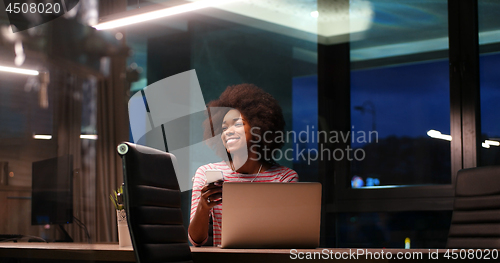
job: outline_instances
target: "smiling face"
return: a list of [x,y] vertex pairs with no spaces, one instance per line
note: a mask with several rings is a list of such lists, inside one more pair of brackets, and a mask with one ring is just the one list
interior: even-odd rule
[[238,110],[234,109],[228,112],[224,117],[222,125],[222,131],[221,138],[225,147],[229,153],[234,153],[240,150],[247,150],[247,146],[251,138],[251,132],[250,134],[251,127],[245,118],[241,114]]

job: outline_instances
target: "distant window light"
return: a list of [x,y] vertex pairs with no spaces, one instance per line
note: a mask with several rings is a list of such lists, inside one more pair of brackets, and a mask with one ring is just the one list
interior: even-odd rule
[[366,186],[379,186],[380,184],[380,180],[378,178],[374,178],[368,177],[366,180]]
[[352,180],[351,181],[351,187],[354,188],[360,188],[364,186],[364,182],[362,178],[358,176],[353,176]]
[[493,146],[500,146],[500,142],[491,140],[485,140],[485,142],[483,143]]
[[429,130],[427,133],[427,135],[433,138],[446,140],[450,141],[452,140],[452,136],[443,134],[439,131],[435,130]]

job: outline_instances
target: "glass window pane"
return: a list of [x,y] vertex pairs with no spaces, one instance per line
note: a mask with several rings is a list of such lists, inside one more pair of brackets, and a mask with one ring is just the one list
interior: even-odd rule
[[351,145],[353,149],[362,149],[365,154],[363,158],[358,158],[351,162],[351,187],[369,187],[439,184],[447,184],[451,183],[450,150],[450,107],[448,51],[447,2],[443,0],[427,1],[381,1],[375,0],[370,2],[374,13],[372,25],[362,34],[354,34],[350,43],[351,65]]
[[480,55],[479,61],[480,63],[480,89],[481,121],[481,139],[482,145],[478,146],[480,153],[480,158],[479,165],[482,166],[500,164],[500,116],[497,114],[500,109],[498,102],[500,99],[500,77],[498,73],[498,69],[500,65],[500,21],[498,18],[498,12],[500,12],[500,2],[488,0],[479,0],[478,5],[479,35]]
[[[127,27],[125,33],[128,42],[135,50],[128,62],[141,69],[139,80],[131,86],[131,95],[154,83],[183,72],[195,69],[205,104],[218,98],[228,86],[246,83],[254,84],[272,95],[280,103],[286,124],[285,131],[295,134],[318,127],[317,82],[317,19],[311,16],[311,12],[317,10],[316,0],[312,0],[303,6],[293,2],[277,4],[273,1],[263,2],[236,1],[230,5],[200,10],[191,14],[164,18]],[[183,126],[182,140],[191,143],[181,150],[170,148],[172,144],[168,134],[165,130],[165,140],[170,152],[176,155],[180,167],[193,177],[199,166],[222,161],[205,145],[200,143],[203,139],[203,118],[196,118],[194,113],[190,117],[190,126]],[[300,177],[300,181],[318,181],[318,173],[317,162],[310,163],[308,159],[297,157],[297,152],[307,148],[317,148],[315,142],[300,144],[291,136],[285,135],[283,148],[275,153],[277,163],[295,169]],[[190,193],[183,195],[183,206],[185,225],[189,222],[189,209],[191,198]],[[133,138],[139,144],[144,143],[137,138]],[[164,130],[170,129],[167,122]],[[163,5],[169,1],[158,1]]]
[[410,248],[445,248],[452,215],[452,211],[409,211],[405,212],[353,213],[340,213],[338,216],[338,248],[405,248],[405,238],[410,238]]

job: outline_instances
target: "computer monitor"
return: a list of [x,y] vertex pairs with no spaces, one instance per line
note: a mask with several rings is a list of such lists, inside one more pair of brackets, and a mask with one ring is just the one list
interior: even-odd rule
[[31,224],[34,225],[57,224],[57,225],[73,223],[73,155],[64,155],[62,156],[32,163],[32,189]]

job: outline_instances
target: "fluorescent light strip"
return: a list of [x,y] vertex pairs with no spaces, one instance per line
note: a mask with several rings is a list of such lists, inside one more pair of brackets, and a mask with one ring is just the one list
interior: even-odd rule
[[[96,135],[80,135],[80,139],[98,140],[98,136]],[[52,135],[33,135],[33,138],[36,139],[43,139],[48,140],[52,139]]]
[[12,67],[0,66],[0,71],[12,73],[22,74],[29,75],[35,75],[33,76],[39,75],[39,72],[35,70],[31,70],[18,68]]
[[96,135],[80,135],[80,138],[83,139],[97,140],[98,136]]
[[52,139],[52,135],[34,135],[33,138],[36,139],[41,139],[48,140]]
[[132,16],[127,17],[107,22],[101,23],[93,27],[99,30],[103,30],[115,28],[138,23],[169,16],[196,10],[234,1],[235,0],[203,0],[191,3],[167,8]]
[[486,143],[483,142],[482,145],[482,147],[486,148],[490,148],[490,145]]
[[450,141],[452,140],[452,136],[443,134],[441,132],[434,130],[429,130],[427,133],[427,135],[433,138],[446,140]]

